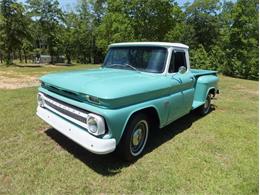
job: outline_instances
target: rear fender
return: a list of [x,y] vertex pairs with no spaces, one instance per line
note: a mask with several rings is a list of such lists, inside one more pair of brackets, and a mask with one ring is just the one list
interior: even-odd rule
[[218,88],[218,84],[219,78],[215,75],[203,75],[205,76],[200,76],[197,80],[195,88],[195,91],[194,100],[197,101],[205,102],[207,96],[210,91],[213,90],[215,94]]

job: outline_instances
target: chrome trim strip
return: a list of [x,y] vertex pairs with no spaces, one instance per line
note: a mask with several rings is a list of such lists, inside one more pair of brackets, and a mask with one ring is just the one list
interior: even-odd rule
[[87,117],[89,115],[85,113],[84,113],[72,108],[57,102],[47,97],[43,94],[42,93],[43,97],[44,100],[49,102],[55,105],[56,106],[68,111],[74,114],[76,114],[83,117]]
[[[74,114],[78,114],[78,115],[87,119],[88,118],[88,114],[80,112],[80,111],[74,109],[61,104],[57,102],[52,100],[44,95],[43,93],[40,93],[44,101],[47,101],[55,105],[56,106],[68,111]],[[64,118],[65,118],[76,124],[77,124],[87,129],[87,123],[84,123],[69,116],[62,113],[46,104],[47,103],[44,103],[44,107],[50,110],[55,113],[56,113]]]

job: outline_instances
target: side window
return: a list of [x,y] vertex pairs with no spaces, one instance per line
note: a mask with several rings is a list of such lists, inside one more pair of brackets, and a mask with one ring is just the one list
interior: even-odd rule
[[186,52],[180,51],[173,51],[170,63],[169,69],[169,73],[173,73],[178,72],[179,68],[182,66],[183,66],[187,68],[185,53]]

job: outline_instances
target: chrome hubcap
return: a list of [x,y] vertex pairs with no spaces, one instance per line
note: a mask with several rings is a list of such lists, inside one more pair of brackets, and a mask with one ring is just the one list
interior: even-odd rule
[[136,146],[140,143],[142,136],[142,130],[140,129],[138,129],[134,132],[133,137],[133,145]]
[[131,153],[135,156],[139,155],[142,151],[145,145],[147,139],[148,133],[148,125],[146,121],[144,120],[142,120],[136,125],[132,134],[130,148]]

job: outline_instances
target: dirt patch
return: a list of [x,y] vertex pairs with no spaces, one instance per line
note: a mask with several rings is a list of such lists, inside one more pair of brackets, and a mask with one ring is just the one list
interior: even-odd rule
[[33,76],[18,76],[14,78],[0,75],[0,89],[16,89],[28,87],[38,86],[39,84],[38,78]]

